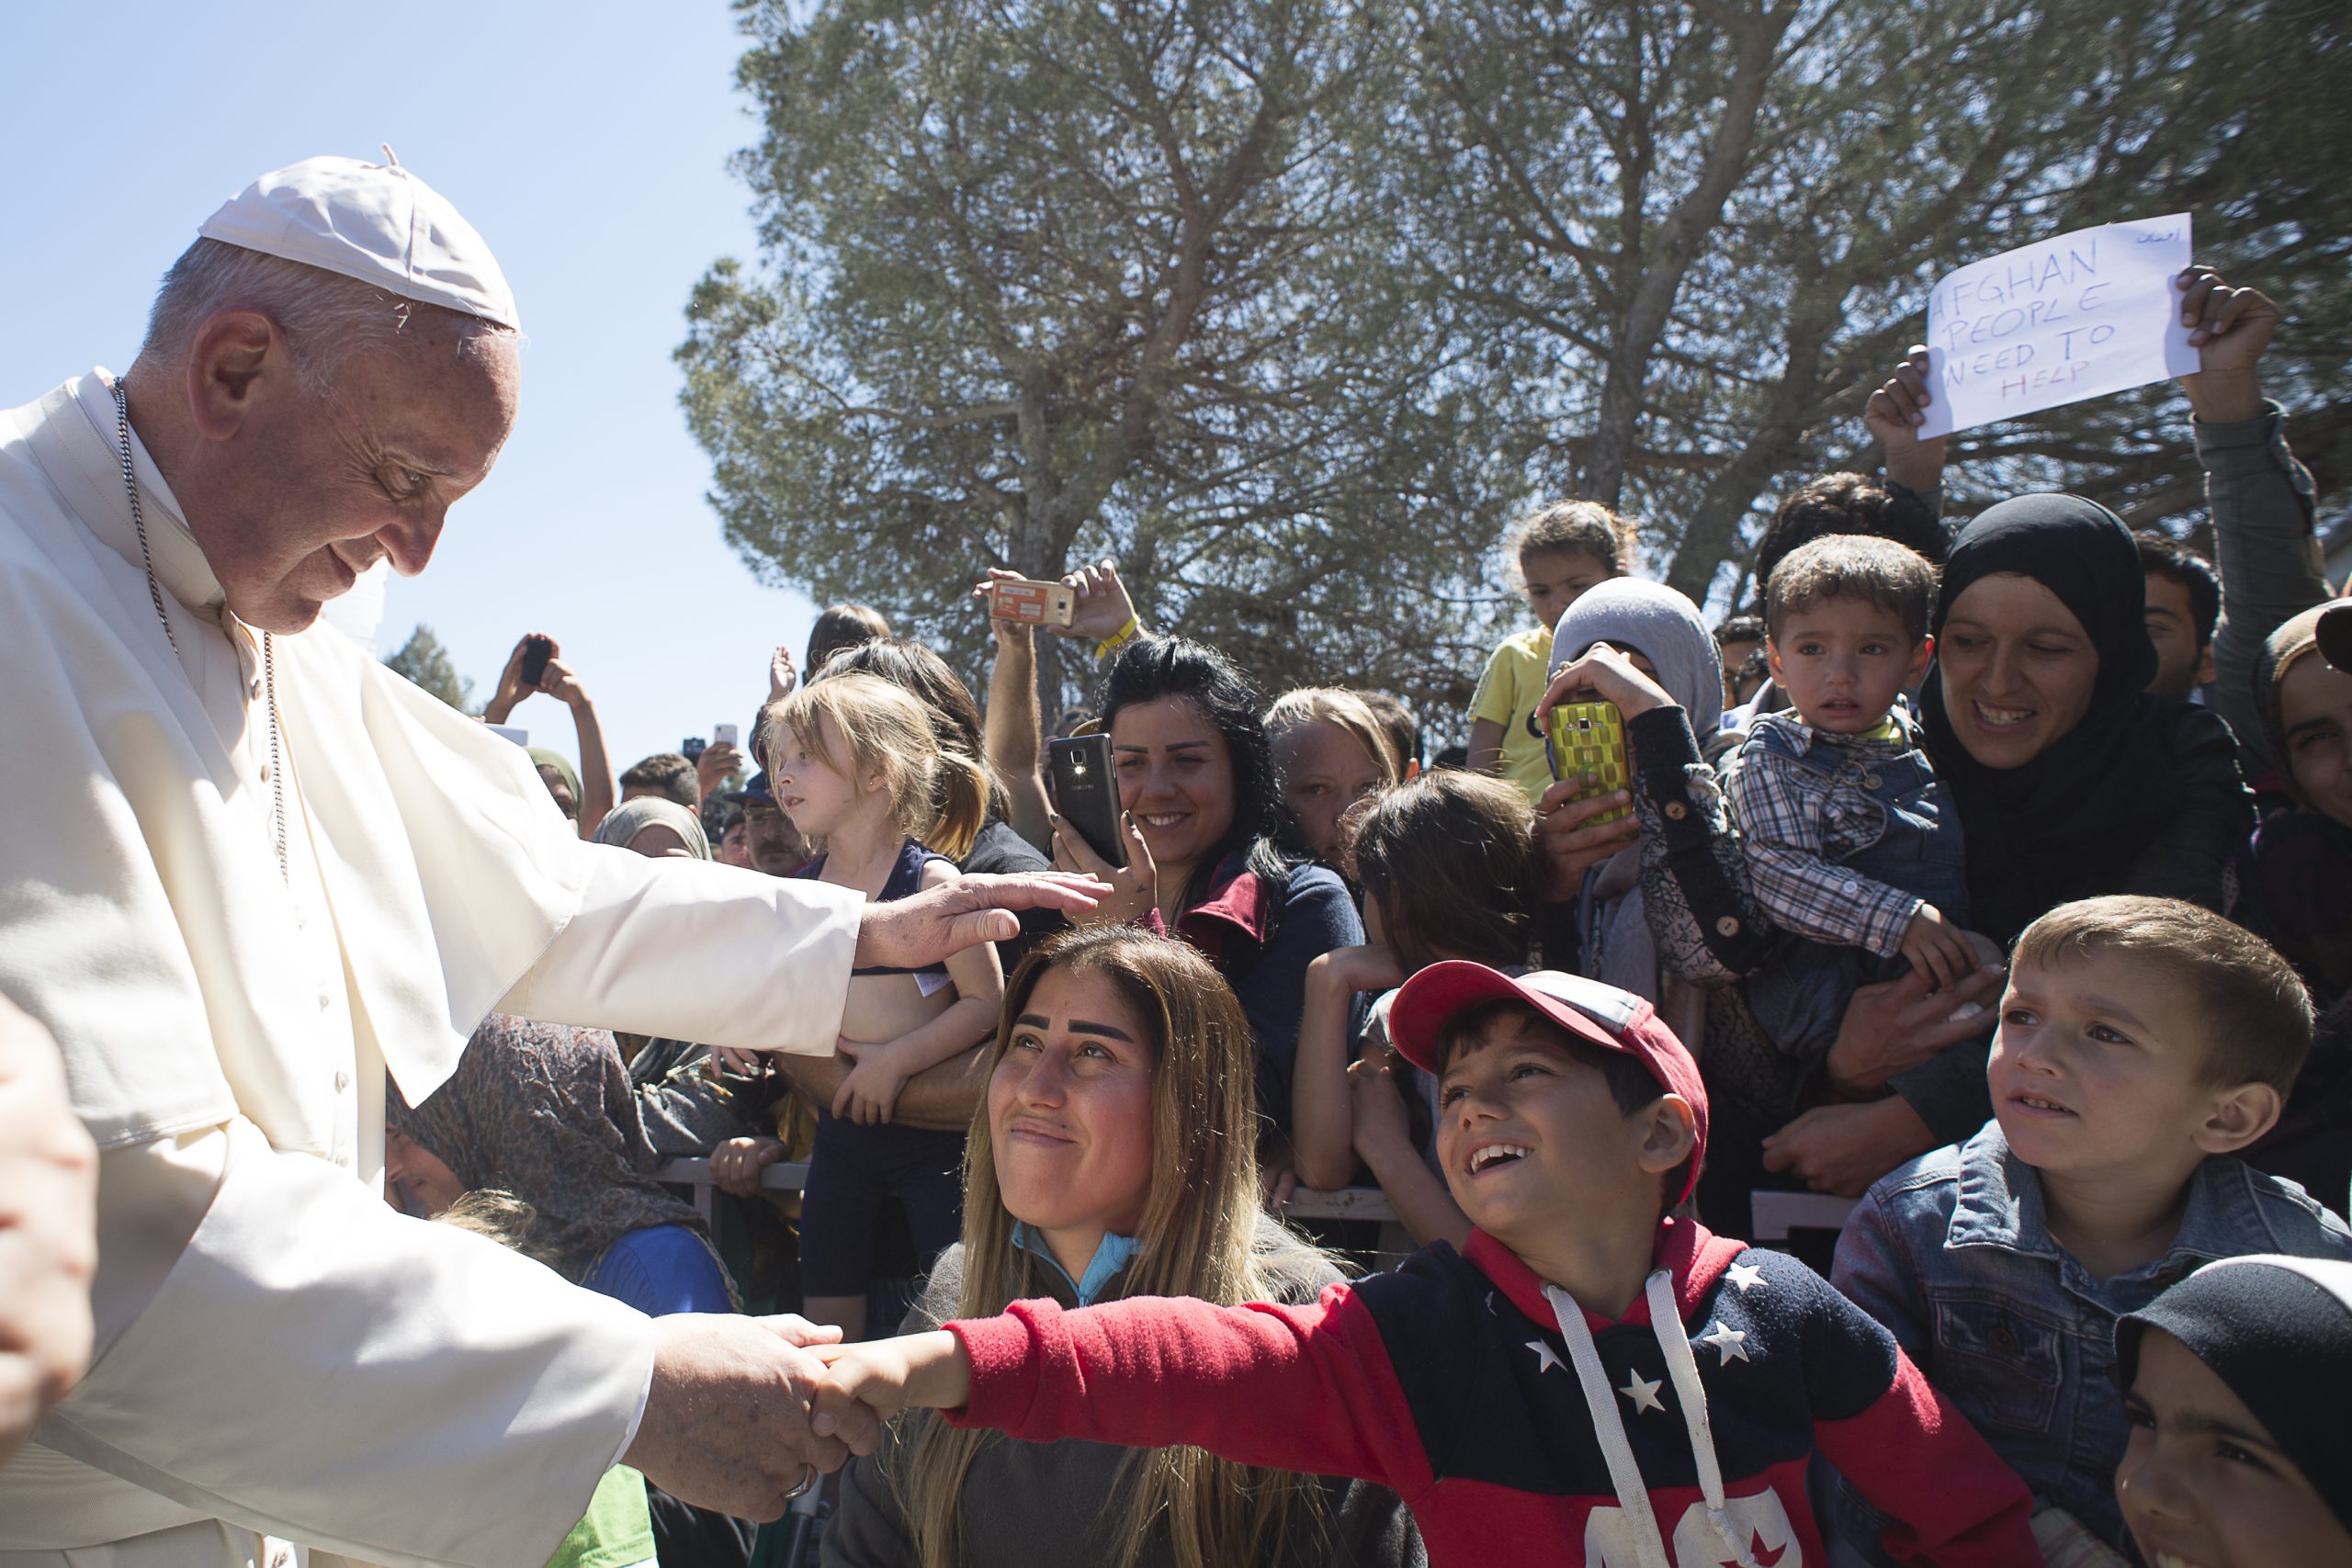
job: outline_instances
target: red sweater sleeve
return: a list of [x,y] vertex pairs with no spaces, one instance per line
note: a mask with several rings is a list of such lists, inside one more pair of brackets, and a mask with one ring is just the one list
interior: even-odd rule
[[1888,1392],[1853,1416],[1815,1423],[1817,1451],[1842,1472],[1871,1506],[1891,1517],[1882,1546],[1900,1562],[1948,1568],[2041,1568],[2043,1559],[2030,1531],[2031,1497],[2028,1487],[1900,1349]]
[[949,1323],[971,1360],[971,1395],[965,1410],[945,1413],[951,1424],[991,1427],[1029,1440],[1080,1439],[1137,1447],[1194,1446],[1240,1463],[1319,1474],[1354,1477],[1391,1487],[1409,1504],[1431,1484],[1431,1470],[1374,1318],[1343,1284],[1334,1284],[1312,1305],[1248,1304],[1225,1308],[1190,1298],[1132,1298],[1069,1312],[1048,1301],[1018,1302],[1001,1317]]

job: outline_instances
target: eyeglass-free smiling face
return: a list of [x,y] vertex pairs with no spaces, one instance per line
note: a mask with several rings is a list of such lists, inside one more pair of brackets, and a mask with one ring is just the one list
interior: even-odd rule
[[1121,807],[1135,817],[1164,886],[1170,876],[1184,877],[1224,837],[1233,824],[1236,807],[1233,761],[1226,738],[1201,705],[1184,697],[1165,697],[1120,707],[1110,728]]
[[1970,754],[1984,767],[2006,770],[2025,765],[2073,730],[2088,710],[2097,685],[2099,657],[2079,621],[2050,588],[2024,574],[1995,573],[1969,584],[1952,604],[1940,637],[1939,676],[1946,712],[1956,735]]

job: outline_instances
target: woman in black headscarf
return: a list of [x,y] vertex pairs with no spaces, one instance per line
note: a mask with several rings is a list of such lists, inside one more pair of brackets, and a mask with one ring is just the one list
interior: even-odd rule
[[1959,535],[1947,563],[1936,616],[1937,659],[1923,695],[1928,754],[1958,803],[1966,841],[1971,926],[2004,944],[2055,904],[2099,895],[2132,893],[2179,897],[2220,910],[2226,863],[2255,823],[2229,728],[2206,709],[2146,694],[2157,659],[2144,628],[2144,577],[2133,538],[2114,513],[2079,496],[2044,494],[2016,497],[1983,512]]

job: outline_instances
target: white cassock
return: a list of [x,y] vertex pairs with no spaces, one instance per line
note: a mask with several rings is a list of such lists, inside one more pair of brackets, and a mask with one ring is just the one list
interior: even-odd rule
[[[101,1146],[96,1354],[86,1380],[0,1471],[0,1566],[254,1562],[257,1534],[381,1563],[446,1562],[539,1568],[633,1435],[651,1372],[650,1320],[476,1236],[397,1215],[381,1201],[383,1072],[418,1102],[447,1078],[474,1025],[489,1011],[804,1054],[832,1050],[862,904],[854,892],[582,843],[553,807],[524,752],[396,677],[331,627],[274,639],[285,777],[273,780],[260,638],[235,620],[158,471],[136,451],[142,509],[177,655],[153,605],[124,487],[108,378],[93,373],[0,420],[0,988],[50,1027],[63,1051],[76,1107]],[[281,874],[272,797],[282,783],[288,845]]]

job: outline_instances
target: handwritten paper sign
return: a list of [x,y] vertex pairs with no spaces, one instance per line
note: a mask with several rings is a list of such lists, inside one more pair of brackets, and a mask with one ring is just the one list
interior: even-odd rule
[[1931,401],[1917,434],[1927,439],[2196,371],[2199,357],[2179,319],[2180,295],[2173,281],[2191,260],[2190,215],[2110,223],[2055,237],[1962,268],[1939,282],[1928,299]]

